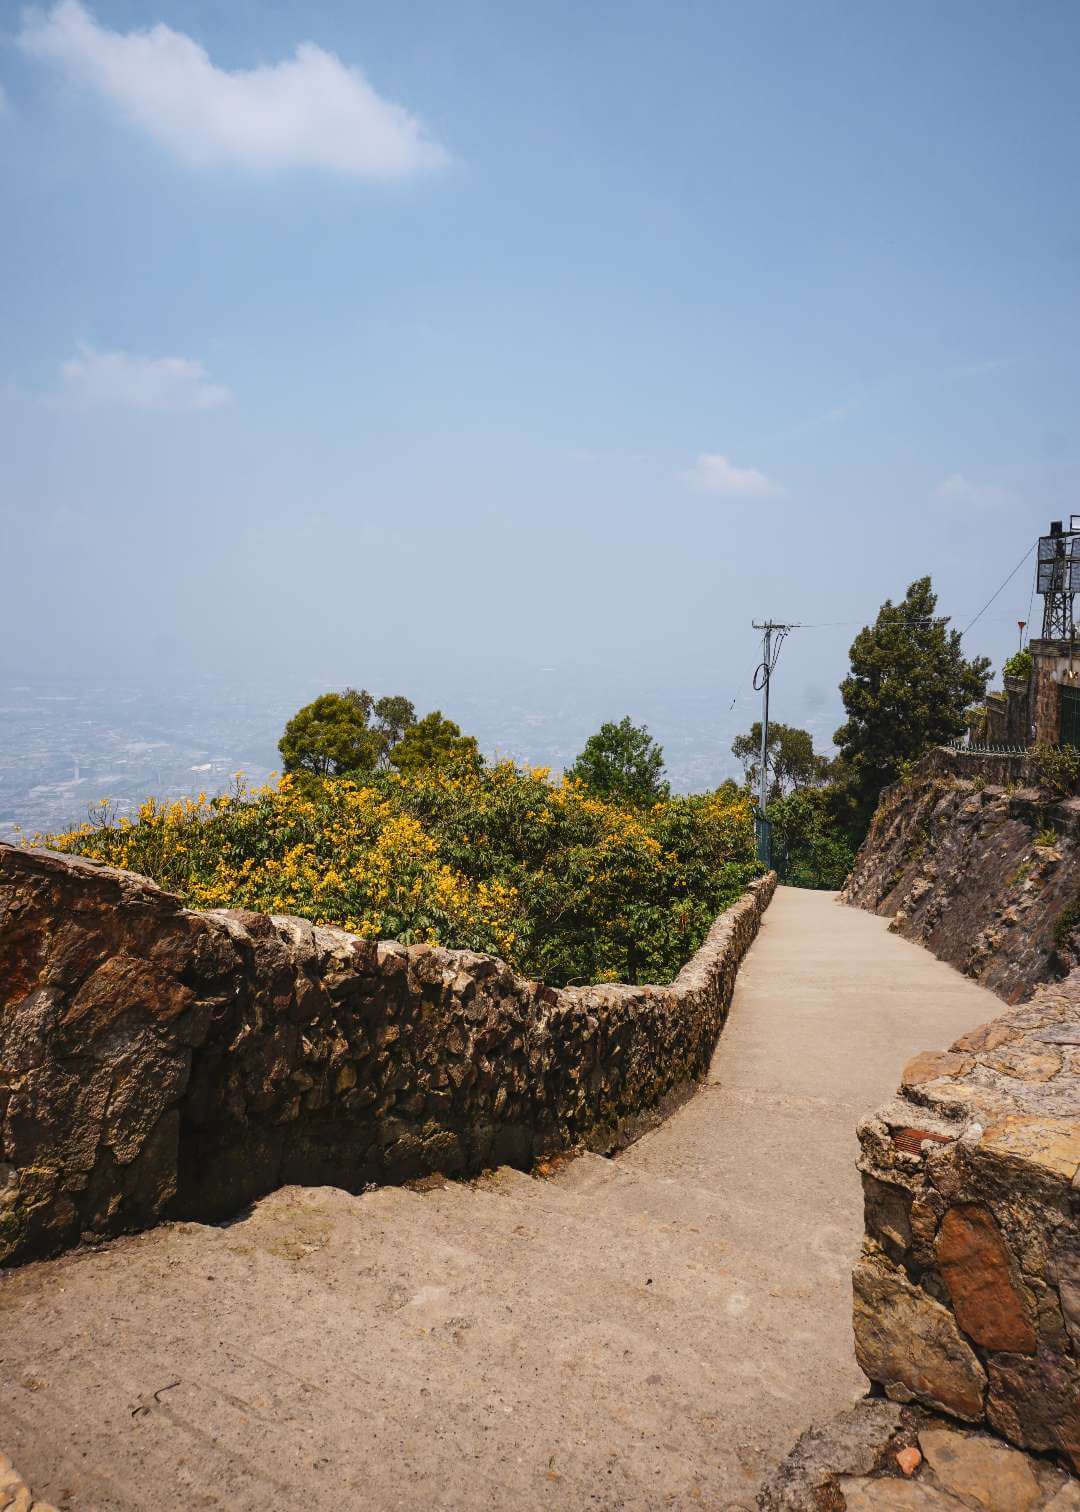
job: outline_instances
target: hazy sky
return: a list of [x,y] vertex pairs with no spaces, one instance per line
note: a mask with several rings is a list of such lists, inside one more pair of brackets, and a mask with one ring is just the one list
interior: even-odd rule
[[[101,676],[161,664],[331,678],[387,689],[417,677],[448,689],[547,665],[630,700],[635,680],[690,687],[705,668],[749,672],[757,650],[750,619],[765,614],[839,626],[793,637],[784,659],[790,687],[832,698],[856,626],[925,570],[963,627],[1050,519],[1080,508],[1080,201],[1077,197],[1080,9],[1072,0],[595,1],[401,0],[65,0],[57,6],[0,8],[0,520],[4,549],[0,666],[7,675]],[[971,648],[1001,660],[1027,611],[1031,578],[1025,566],[973,633]]]

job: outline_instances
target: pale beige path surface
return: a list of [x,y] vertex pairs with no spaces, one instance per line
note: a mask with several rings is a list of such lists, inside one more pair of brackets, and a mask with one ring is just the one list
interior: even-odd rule
[[838,905],[830,895],[780,889],[741,973],[735,1001],[705,1088],[670,1120],[614,1161],[584,1156],[547,1183],[505,1170],[477,1186],[450,1185],[426,1194],[391,1189],[355,1197],[330,1188],[281,1190],[229,1227],[182,1224],[0,1276],[0,1444],[40,1496],[74,1512],[171,1512],[194,1508],[268,1512],[364,1509],[751,1509],[758,1480],[808,1423],[846,1404],[864,1388],[850,1351],[849,1272],[862,1230],[854,1129],[858,1115],[892,1092],[905,1059],[995,1015],[1001,1003],[914,945],[887,934],[883,919]]

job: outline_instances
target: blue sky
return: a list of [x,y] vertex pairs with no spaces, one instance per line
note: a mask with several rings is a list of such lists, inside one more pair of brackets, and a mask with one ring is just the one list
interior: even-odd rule
[[[0,45],[0,522],[6,543],[2,665],[10,675],[152,668],[163,650],[195,673],[227,664],[386,688],[418,679],[448,702],[472,681],[551,665],[595,687],[598,713],[612,683],[687,686],[720,666],[737,682],[756,655],[750,619],[767,614],[834,626],[788,642],[789,688],[836,688],[855,628],[926,570],[963,626],[1050,519],[1080,508],[1080,211],[1077,190],[1079,8],[1068,0],[820,3],[346,3],[342,0],[103,0],[66,4],[3,9]],[[1030,599],[1026,567],[973,631],[971,650],[1007,655]]]

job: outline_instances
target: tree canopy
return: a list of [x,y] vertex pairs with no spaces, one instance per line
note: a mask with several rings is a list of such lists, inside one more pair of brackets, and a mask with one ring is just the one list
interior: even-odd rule
[[987,657],[964,658],[960,632],[949,628],[949,616],[936,615],[937,601],[929,575],[912,582],[901,604],[885,600],[873,625],[862,628],[850,648],[850,672],[839,687],[848,718],[836,732],[844,783],[852,800],[854,826],[864,834],[882,788],[898,777],[902,763],[963,732],[965,709],[985,694],[991,667]]
[[374,704],[375,726],[380,742],[379,765],[386,765],[391,751],[398,745],[409,729],[416,724],[415,706],[409,699],[401,695],[390,695],[379,698]]
[[475,737],[464,736],[456,723],[442,716],[441,711],[436,710],[409,726],[390,754],[390,763],[402,773],[414,773],[424,768],[465,768],[476,771],[483,763]]
[[835,890],[841,887],[853,864],[855,851],[836,812],[838,789],[831,787],[798,787],[786,796],[771,799],[765,811],[772,827],[772,860],[782,883],[798,887]]
[[368,691],[346,688],[342,693],[324,693],[296,713],[288,722],[278,746],[287,773],[306,772],[319,777],[334,776],[370,771],[387,764],[390,753],[416,720],[412,702],[397,694],[375,700]]
[[[778,722],[770,722],[768,734],[767,769],[772,774],[768,792],[770,798],[779,798],[794,790],[819,785],[827,781],[831,770],[830,758],[814,752],[812,736],[805,730]],[[747,734],[737,736],[731,745],[732,753],[742,762],[747,786],[756,790],[760,776],[761,721],[755,721]]]
[[1030,679],[1033,669],[1033,661],[1031,652],[1028,648],[1023,648],[1008,658],[1003,665],[1002,670],[1003,677],[1012,677],[1026,680]]
[[652,738],[644,725],[636,727],[626,715],[619,723],[607,722],[589,739],[568,772],[569,776],[581,782],[590,792],[600,797],[645,806],[667,799],[670,793],[669,785],[664,778],[663,751]]

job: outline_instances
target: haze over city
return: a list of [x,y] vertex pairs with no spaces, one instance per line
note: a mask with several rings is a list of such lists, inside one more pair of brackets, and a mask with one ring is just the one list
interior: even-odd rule
[[[0,64],[0,191],[9,209],[0,255],[4,339],[0,381],[0,503],[6,566],[0,645],[0,833],[67,822],[97,798],[195,790],[241,766],[257,780],[273,769],[283,719],[321,689],[356,684],[443,709],[493,752],[561,766],[600,720],[630,713],[658,737],[677,788],[702,788],[737,770],[729,742],[754,719],[755,617],[811,623],[786,643],[773,708],[829,749],[849,641],[883,601],[926,571],[960,628],[971,622],[1046,524],[1079,506],[1075,71],[1080,15],[1058,3],[585,6],[258,4],[63,2],[5,14]],[[972,628],[969,650],[1004,660],[1030,607],[1027,565]]]

